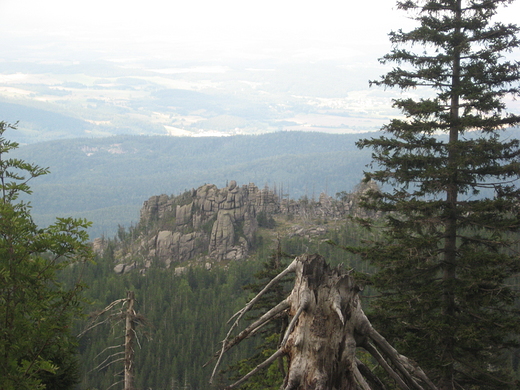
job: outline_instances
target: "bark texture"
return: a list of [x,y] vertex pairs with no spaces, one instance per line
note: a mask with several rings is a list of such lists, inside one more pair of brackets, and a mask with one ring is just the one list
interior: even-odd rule
[[124,390],[134,390],[134,351],[135,329],[135,320],[136,314],[134,310],[135,296],[133,291],[128,291],[127,296],[128,308],[125,317],[125,347],[124,370]]
[[[224,353],[244,339],[252,335],[266,323],[284,311],[288,311],[291,320],[278,349],[270,358],[228,388],[238,387],[254,374],[281,356],[286,357],[287,371],[282,390],[367,390],[386,389],[385,384],[362,363],[356,357],[357,348],[363,348],[375,358],[378,363],[401,389],[410,390],[437,389],[420,368],[412,361],[398,353],[372,326],[362,309],[358,294],[360,290],[349,273],[339,268],[330,268],[322,256],[316,255],[303,255],[298,257],[280,274],[271,281],[264,289],[233,317],[235,319],[219,353],[219,358],[215,366],[214,375]],[[245,313],[251,308],[261,295],[290,271],[295,273],[294,287],[288,297],[236,336],[231,338],[232,333]]]

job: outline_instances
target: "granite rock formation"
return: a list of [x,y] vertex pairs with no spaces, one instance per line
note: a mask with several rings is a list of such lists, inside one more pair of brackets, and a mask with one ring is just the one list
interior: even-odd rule
[[[140,221],[136,229],[141,232],[132,244],[132,248],[118,258],[121,263],[113,269],[120,274],[133,269],[137,255],[141,263],[149,265],[155,263],[167,267],[184,263],[195,258],[208,262],[228,260],[239,260],[247,257],[253,245],[259,222],[259,216],[268,217],[278,214],[289,216],[297,216],[300,221],[331,220],[341,219],[347,214],[355,214],[353,208],[358,200],[359,194],[345,194],[340,201],[321,193],[318,202],[305,197],[299,200],[282,199],[270,188],[259,189],[254,183],[240,186],[233,180],[225,187],[219,189],[216,185],[207,184],[177,196],[160,195],[152,197],[145,201],[140,213]],[[323,234],[323,228],[314,228],[292,234],[309,235],[312,229],[317,232],[312,234]]]
[[170,197],[166,195],[154,196],[145,202],[141,211],[140,225],[147,226],[157,231],[149,242],[149,252],[168,267],[172,263],[181,263],[204,253],[211,259],[218,261],[229,259],[243,259],[251,248],[258,224],[256,218],[258,212],[279,213],[280,203],[275,193],[267,188],[261,190],[253,184],[239,186],[232,180],[227,187],[219,189],[216,185],[207,184],[176,197]]

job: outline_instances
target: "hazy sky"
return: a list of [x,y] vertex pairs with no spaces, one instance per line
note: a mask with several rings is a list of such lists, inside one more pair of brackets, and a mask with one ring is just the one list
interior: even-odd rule
[[[45,53],[50,57],[59,51],[61,59],[73,60],[94,52],[105,58],[111,57],[188,58],[215,60],[232,57],[245,58],[277,57],[282,58],[323,59],[336,58],[344,60],[374,56],[379,57],[389,49],[387,34],[390,30],[410,28],[411,22],[403,12],[395,9],[394,0],[313,0],[145,0],[0,0],[0,49],[13,51],[22,56],[33,57],[38,53]],[[500,14],[502,19],[514,22],[515,15],[520,15],[520,2],[518,1]]]
[[65,59],[68,55],[72,59],[84,50],[102,52],[106,56],[119,56],[194,57],[216,58],[241,57],[249,58],[294,56],[299,57],[318,56],[322,58],[351,58],[373,50],[375,46],[384,48],[387,43],[386,33],[407,23],[402,13],[392,10],[394,1],[390,0],[361,1],[329,0],[312,1],[302,0],[143,0],[0,0],[0,46],[16,42],[15,51],[23,41],[25,54],[29,55],[34,50],[60,51]]
[[[341,85],[341,91],[350,88],[354,91],[368,89],[368,81],[384,73],[377,60],[389,51],[388,32],[399,29],[408,30],[416,24],[402,11],[396,9],[394,0],[147,0],[0,0],[0,60],[14,60],[44,62],[80,61],[101,59],[119,61],[126,67],[125,61],[136,67],[179,68],[198,66],[218,70],[220,65],[228,65],[230,61],[273,59],[293,62],[316,62],[319,68],[321,60],[337,60],[341,69],[348,69],[348,86]],[[509,23],[519,23],[520,0],[506,8],[501,9],[496,19]],[[508,103],[516,112],[520,107],[520,101]],[[310,85],[321,82],[310,77],[305,83]],[[164,60],[162,64],[156,62],[145,64],[143,60]],[[520,60],[520,50],[511,55]],[[253,69],[257,64],[249,62],[246,66]],[[365,97],[360,100],[366,104],[371,101]],[[261,68],[265,65],[259,62],[257,67]]]
[[[149,56],[168,58],[198,58],[217,59],[230,57],[308,57],[348,59],[366,55],[382,55],[388,47],[387,33],[393,29],[410,27],[411,23],[403,12],[395,9],[394,0],[313,0],[145,0],[0,0],[0,47],[16,49],[23,43],[23,54],[29,56],[35,50],[51,52],[59,51],[63,59],[74,59],[81,52],[97,52],[106,57]],[[520,13],[520,1],[500,13],[501,18],[512,22]]]

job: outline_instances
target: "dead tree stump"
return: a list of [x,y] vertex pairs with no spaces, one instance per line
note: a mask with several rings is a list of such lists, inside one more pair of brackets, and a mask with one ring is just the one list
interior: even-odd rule
[[[399,353],[374,329],[363,311],[358,294],[360,290],[349,273],[339,268],[330,268],[322,256],[316,255],[303,255],[298,257],[281,273],[268,283],[265,288],[231,319],[236,318],[226,338],[222,343],[222,349],[217,353],[218,359],[213,372],[215,374],[223,354],[244,339],[252,335],[266,323],[283,312],[287,312],[291,320],[277,351],[268,359],[228,388],[238,387],[256,373],[283,355],[287,361],[287,372],[282,389],[287,390],[372,390],[386,389],[385,384],[356,357],[357,348],[362,348],[372,355],[377,362],[402,390],[414,390],[437,389],[420,368],[412,361]],[[233,338],[231,334],[238,325],[240,320],[264,292],[290,272],[295,272],[294,286],[289,296]]]

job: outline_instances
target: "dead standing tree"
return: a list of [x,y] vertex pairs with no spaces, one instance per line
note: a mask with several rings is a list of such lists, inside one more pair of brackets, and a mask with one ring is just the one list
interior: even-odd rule
[[135,296],[133,291],[127,291],[127,299],[128,307],[125,313],[125,345],[124,368],[124,390],[134,390],[134,352],[136,313],[134,310]]
[[[123,350],[112,354],[105,359],[94,370],[100,370],[109,366],[115,363],[123,361],[124,365],[123,379],[113,384],[112,387],[123,382],[124,386],[124,390],[134,390],[134,346],[136,339],[136,326],[145,322],[145,318],[136,313],[134,308],[135,302],[135,295],[133,291],[128,291],[126,298],[117,300],[113,302],[100,312],[93,315],[93,319],[90,326],[77,337],[79,337],[96,327],[114,319],[118,321],[125,320],[125,339],[124,344],[109,347],[102,351],[98,356],[109,350],[118,349],[122,348]],[[104,320],[100,320],[101,316],[108,312],[112,313]],[[121,304],[121,311],[112,312],[113,308]]]
[[[356,348],[362,348],[372,355],[377,362],[402,390],[434,390],[435,386],[415,363],[395,350],[373,327],[361,308],[359,289],[350,275],[339,268],[330,268],[320,255],[303,255],[295,258],[287,268],[267,284],[265,288],[243,308],[233,316],[235,320],[222,344],[222,349],[217,353],[218,359],[213,371],[212,380],[225,352],[256,332],[269,321],[285,312],[289,314],[291,319],[278,349],[273,355],[235,383],[226,388],[231,389],[239,386],[257,372],[282,356],[287,360],[287,371],[282,390],[383,390],[386,385],[356,357]],[[294,287],[289,296],[233,338],[231,334],[247,311],[255,304],[262,294],[286,275],[292,272],[296,273]]]

